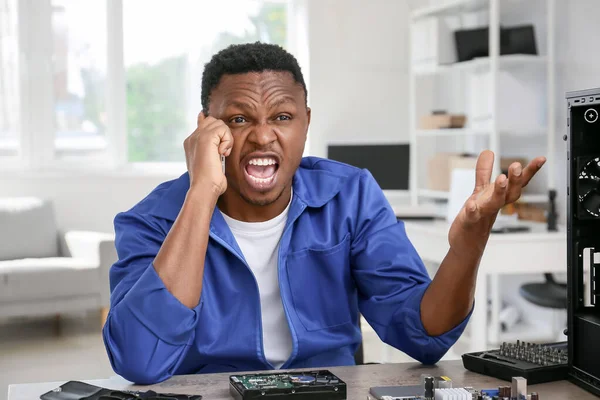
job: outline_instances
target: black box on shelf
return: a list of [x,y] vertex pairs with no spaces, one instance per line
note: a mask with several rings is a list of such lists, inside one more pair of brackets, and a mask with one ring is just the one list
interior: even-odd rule
[[[481,27],[481,28],[458,30],[454,32],[457,55],[458,62],[468,61],[476,58],[489,56],[489,27]],[[538,55],[533,24],[500,29],[500,55],[521,54],[534,55]]]

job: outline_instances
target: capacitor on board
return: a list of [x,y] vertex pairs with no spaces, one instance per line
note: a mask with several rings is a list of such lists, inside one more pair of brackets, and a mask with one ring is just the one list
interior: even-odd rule
[[435,395],[434,392],[434,380],[433,376],[425,376],[424,379],[424,396],[425,400],[433,400]]

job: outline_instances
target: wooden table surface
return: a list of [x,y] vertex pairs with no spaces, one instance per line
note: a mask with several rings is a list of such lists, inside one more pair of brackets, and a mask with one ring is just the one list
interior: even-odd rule
[[[348,384],[348,400],[366,400],[370,387],[377,386],[412,385],[419,383],[421,374],[426,373],[438,376],[442,375],[449,376],[453,381],[453,387],[471,386],[477,389],[496,388],[500,385],[509,385],[509,383],[493,378],[473,373],[464,369],[461,361],[443,361],[432,367],[413,363],[370,365],[347,367],[333,367],[327,368]],[[229,373],[221,374],[190,375],[174,377],[160,384],[149,386],[134,386],[119,377],[100,380],[90,380],[85,382],[103,387],[115,389],[153,390],[164,393],[201,394],[205,400],[220,400],[231,399],[228,389],[228,381]],[[585,400],[598,398],[567,381],[559,381],[548,383],[528,386],[528,392],[538,392],[541,400],[561,400],[570,399]],[[59,386],[64,382],[9,385],[8,400],[28,400],[39,399],[40,395]]]

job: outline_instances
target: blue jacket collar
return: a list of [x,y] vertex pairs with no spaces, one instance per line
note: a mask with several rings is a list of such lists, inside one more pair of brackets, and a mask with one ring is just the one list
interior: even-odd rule
[[[339,192],[345,176],[335,174],[327,170],[315,168],[318,159],[311,157],[303,159],[293,178],[293,184],[294,196],[309,207],[317,208],[322,207]],[[189,176],[186,172],[165,189],[162,195],[148,213],[152,215],[169,220],[174,221],[177,217],[183,205],[188,190],[190,185]],[[216,210],[212,221],[214,224]]]

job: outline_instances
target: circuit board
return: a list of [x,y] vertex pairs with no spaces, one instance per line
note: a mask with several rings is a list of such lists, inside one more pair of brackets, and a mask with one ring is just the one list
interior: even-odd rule
[[371,387],[369,393],[368,400],[529,400],[539,400],[539,394],[535,392],[528,393],[527,388],[527,380],[522,377],[511,377],[511,386],[505,385],[487,389],[476,389],[472,387],[454,387],[451,379],[446,376],[441,376],[437,377],[425,374],[422,374],[420,385]]
[[245,400],[258,398],[273,397],[282,398],[289,397],[295,400],[310,399],[321,399],[342,400],[346,399],[346,383],[327,370],[319,370],[317,371],[293,371],[282,373],[248,374],[234,375],[230,376],[230,393],[232,397],[238,400]]

